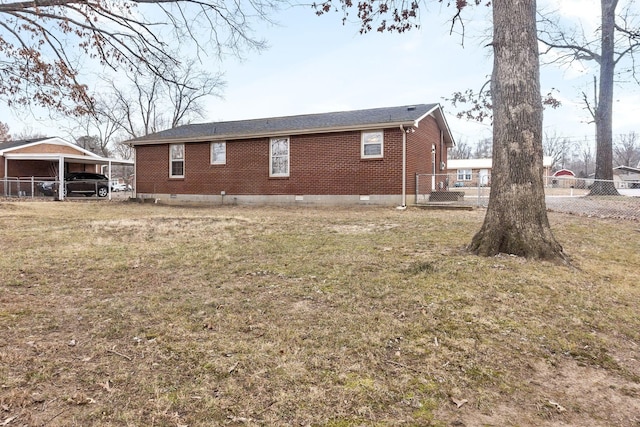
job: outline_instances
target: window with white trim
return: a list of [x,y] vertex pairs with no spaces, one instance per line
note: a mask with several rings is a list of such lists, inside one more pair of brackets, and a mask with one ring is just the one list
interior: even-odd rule
[[210,157],[210,163],[213,165],[221,165],[226,164],[226,142],[222,141],[223,142],[212,142],[210,148],[211,152]]
[[184,178],[185,148],[184,144],[169,144],[170,158],[170,166],[169,174],[171,178]]
[[457,172],[457,180],[460,181],[470,181],[472,178],[472,171],[469,169],[458,169]]
[[361,158],[383,158],[383,147],[384,143],[383,139],[383,131],[374,131],[370,132],[362,132],[361,147]]
[[289,177],[290,141],[288,137],[282,137],[280,138],[270,138],[270,177]]

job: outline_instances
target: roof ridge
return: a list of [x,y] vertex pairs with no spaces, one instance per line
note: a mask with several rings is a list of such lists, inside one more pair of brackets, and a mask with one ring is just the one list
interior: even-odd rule
[[215,121],[182,125],[178,127],[196,125],[198,124],[205,125],[209,124],[232,123],[277,119],[285,119],[325,115],[362,112],[368,112],[381,110],[385,110],[406,108],[408,109],[412,107],[415,108],[422,106],[434,106],[438,104],[407,104],[407,105],[388,107],[379,107],[363,109],[351,110],[330,111],[317,113],[294,114],[290,115],[251,118],[247,119],[231,120]]

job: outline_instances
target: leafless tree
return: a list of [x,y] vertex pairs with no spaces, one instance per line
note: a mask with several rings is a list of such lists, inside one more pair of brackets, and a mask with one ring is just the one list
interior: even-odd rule
[[103,155],[115,155],[123,159],[132,159],[133,151],[123,141],[186,123],[195,118],[203,117],[204,111],[203,103],[207,97],[219,97],[224,84],[220,74],[212,75],[199,70],[194,62],[189,62],[185,68],[175,65],[166,68],[164,72],[170,79],[166,80],[154,75],[144,76],[134,73],[123,73],[119,81],[109,80],[101,96],[96,99],[92,114],[75,117],[73,126],[66,130],[70,138],[75,139],[75,135],[82,135],[83,141],[92,141],[97,147],[94,152]]
[[635,68],[635,56],[640,48],[640,30],[637,19],[638,14],[634,0],[627,2],[621,11],[617,14],[618,0],[601,0],[601,24],[594,35],[586,34],[582,27],[568,27],[556,18],[552,18],[548,15],[541,16],[540,40],[546,47],[545,53],[560,52],[552,61],[566,65],[578,61],[594,61],[599,66],[599,78],[596,102],[592,102],[590,96],[583,92],[583,100],[596,126],[596,163],[595,176],[596,180],[590,194],[600,195],[604,194],[617,195],[618,193],[613,183],[613,134],[612,129],[614,81],[616,66],[619,70],[619,76],[626,74],[640,84]]
[[553,161],[552,169],[564,169],[567,165],[575,144],[570,139],[559,136],[555,133],[549,134],[545,132],[543,142],[543,154],[546,156],[552,157]]
[[12,140],[11,139],[10,131],[8,125],[2,122],[0,122],[0,142],[4,142]]
[[20,141],[21,140],[29,140],[42,138],[46,138],[48,136],[41,132],[34,130],[31,126],[27,126],[22,129],[19,133],[12,136],[12,140]]
[[455,147],[454,147],[448,151],[448,155],[449,159],[467,159],[471,158],[472,151],[472,147],[468,143],[466,140],[461,140],[456,143]]
[[115,105],[109,104],[105,98],[95,99],[93,110],[90,114],[75,116],[64,122],[69,124],[67,127],[63,126],[67,139],[74,141],[78,145],[99,155],[109,157],[113,155],[115,151],[115,146],[119,140],[123,139],[124,135],[119,127],[119,123],[111,119],[117,113],[114,109]]
[[[225,84],[220,73],[213,74],[202,71],[191,61],[182,66],[175,65],[165,66],[163,73],[169,80],[164,79],[155,75],[147,76],[131,73],[124,73],[126,79],[121,78],[117,81],[112,80],[108,81],[109,92],[108,101],[103,102],[110,108],[101,109],[100,114],[130,138],[134,138],[152,133],[163,129],[170,128],[189,123],[192,119],[205,117],[204,102],[207,98],[220,97]],[[122,84],[124,79],[129,84]]]
[[222,73],[208,73],[198,69],[194,61],[185,63],[184,67],[169,67],[166,72],[170,77],[171,84],[163,82],[168,100],[167,104],[171,107],[170,127],[173,128],[189,122],[196,117],[203,118],[205,113],[203,102],[206,97],[214,97],[221,98],[223,90],[226,84],[223,79]]
[[614,164],[617,166],[625,166],[638,167],[640,162],[640,144],[638,135],[634,132],[630,132],[627,134],[623,134],[619,136],[617,143],[614,144],[613,150]]
[[[119,131],[118,124],[110,119],[111,112],[113,106],[105,104],[104,100],[100,99],[95,104],[94,111],[90,114],[75,117],[71,122],[72,126],[67,128],[67,133],[69,138],[76,141],[77,144],[93,152],[102,156],[110,157],[112,153],[112,146],[118,138]],[[108,111],[109,115],[104,113]]]
[[576,148],[577,160],[572,167],[577,171],[577,175],[582,178],[587,178],[593,173],[594,169],[594,153],[593,149],[594,145],[593,142],[585,138],[584,140],[578,143]]
[[84,149],[92,152],[98,155],[106,157],[110,157],[111,153],[107,145],[103,141],[99,136],[84,135],[77,138],[75,138],[75,144]]
[[240,55],[244,49],[262,49],[266,42],[254,36],[251,26],[256,19],[268,19],[268,14],[277,8],[279,0],[240,0],[233,2],[218,0],[124,0],[116,2],[106,2],[98,0],[42,0],[30,2],[8,0],[0,3],[0,96],[9,106],[36,105],[70,114],[82,115],[93,110],[93,97],[80,72],[86,58],[97,61],[108,69],[154,75],[164,80],[171,80],[173,76],[164,74],[166,65],[183,63],[183,55],[177,57],[172,54],[177,49],[181,52],[194,51],[195,56],[213,54],[221,57],[229,54]]
[[124,141],[117,141],[113,146],[114,153],[115,157],[122,159],[128,160],[132,160],[134,152],[133,147],[128,144],[124,143]]
[[475,146],[473,154],[475,158],[491,158],[493,149],[493,142],[491,138],[485,138],[478,141]]

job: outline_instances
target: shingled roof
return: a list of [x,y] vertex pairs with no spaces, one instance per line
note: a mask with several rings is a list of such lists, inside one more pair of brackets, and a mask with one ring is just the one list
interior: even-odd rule
[[41,138],[27,139],[11,141],[0,142],[0,151],[8,149],[16,148],[35,143],[44,141],[51,138],[47,137],[39,137]]
[[416,125],[418,121],[432,113],[443,129],[447,129],[447,140],[451,140],[443,114],[439,104],[434,104],[421,104],[382,108],[314,114],[235,121],[217,122],[185,125],[152,134],[128,141],[132,145],[137,145],[176,142],[190,142],[263,137],[291,134],[303,134],[340,131],[370,129],[406,125]]

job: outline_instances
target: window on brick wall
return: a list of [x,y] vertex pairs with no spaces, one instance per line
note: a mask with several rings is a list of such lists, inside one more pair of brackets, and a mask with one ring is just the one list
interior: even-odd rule
[[457,180],[460,181],[470,181],[472,178],[472,171],[468,169],[458,169],[457,172]]
[[383,147],[384,143],[383,138],[383,131],[374,131],[370,132],[362,132],[361,147],[361,158],[383,158]]
[[270,177],[289,177],[290,139],[285,137],[286,138],[271,138],[270,143]]
[[226,142],[212,142],[211,145],[211,158],[210,163],[213,165],[219,165],[226,164]]
[[184,144],[169,144],[170,156],[170,178],[184,178],[185,156]]

